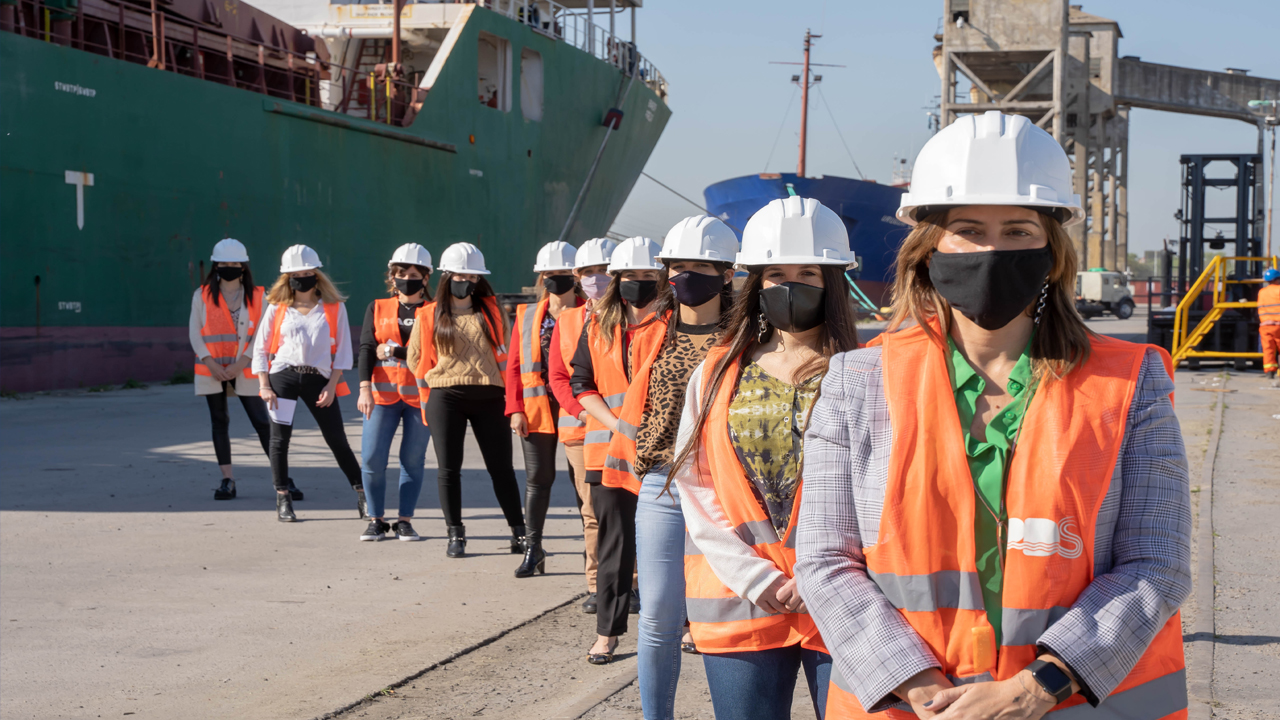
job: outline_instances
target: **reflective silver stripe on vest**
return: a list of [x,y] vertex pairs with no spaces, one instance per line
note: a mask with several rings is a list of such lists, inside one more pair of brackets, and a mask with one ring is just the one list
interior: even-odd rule
[[774,543],[778,541],[777,533],[770,521],[750,521],[739,525],[735,528],[735,532],[747,545],[761,545]]
[[236,361],[234,357],[210,357],[213,361],[223,366],[228,366],[232,364]]
[[520,328],[521,336],[521,359],[520,370],[522,374],[527,373],[542,372],[543,366],[541,362],[534,363],[529,361],[533,354],[534,322],[536,315],[537,304],[529,304],[524,306],[526,310],[523,314],[523,321]]
[[404,396],[415,397],[419,395],[419,391],[416,385],[410,385],[406,386],[399,386],[399,393]]
[[690,534],[686,531],[685,535],[684,552],[685,556],[695,556],[704,554],[697,546]]
[[1056,606],[1051,608],[1033,610],[1004,607],[1001,612],[1002,634],[1002,646],[1012,646],[1035,645],[1049,627],[1068,613],[1069,607]]
[[539,387],[527,388],[529,387],[523,388],[523,392],[522,397],[525,398],[540,397],[548,395],[546,386],[537,386]]
[[610,442],[612,434],[609,430],[591,430],[586,433],[584,442],[587,444],[606,444]]
[[415,378],[415,381],[418,388],[428,388],[429,386],[427,381],[423,378]]
[[1188,708],[1185,670],[1179,670],[1129,689],[1109,696],[1095,709],[1086,703],[1050,713],[1044,717],[1054,720],[1155,720]]
[[634,469],[628,461],[609,455],[604,462],[604,467],[609,469],[618,470],[634,477]]
[[238,335],[234,334],[216,334],[214,335],[202,335],[201,338],[204,343],[224,342],[238,342]]
[[948,571],[919,575],[898,575],[887,573],[876,573],[868,570],[868,574],[893,606],[901,610],[923,612],[933,612],[940,608],[974,610],[984,610],[984,605],[979,578],[976,572]]
[[603,398],[607,406],[612,409],[619,408],[624,404],[626,396],[626,392],[608,396]]
[[618,424],[617,431],[634,442],[637,437],[639,428],[631,424],[624,420],[619,419]]
[[798,531],[794,528],[788,528],[787,538],[785,538],[784,547],[794,550],[796,548]]
[[371,384],[373,391],[377,392],[394,393],[398,393],[398,389],[395,383],[381,383],[375,382]]
[[505,373],[507,366],[507,362],[508,361],[504,360],[498,363],[500,371],[504,373]]
[[405,362],[393,357],[388,359],[380,360],[376,362],[375,366],[380,367],[404,367]]
[[766,618],[772,615],[748,600],[737,597],[729,598],[686,598],[687,617],[690,622],[715,623],[739,621]]
[[557,421],[557,426],[563,428],[576,428],[585,427],[585,423],[572,416],[566,415],[561,415]]

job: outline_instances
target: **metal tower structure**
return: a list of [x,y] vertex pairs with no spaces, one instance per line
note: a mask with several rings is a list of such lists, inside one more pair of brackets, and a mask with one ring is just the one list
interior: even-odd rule
[[[934,60],[942,79],[941,126],[947,126],[960,114],[994,110],[1025,115],[1053,134],[1072,158],[1074,188],[1085,204],[1086,222],[1070,229],[1082,270],[1097,266],[1119,271],[1127,267],[1128,245],[1127,176],[1130,108],[1141,108],[1243,120],[1259,127],[1260,153],[1264,114],[1250,110],[1249,101],[1280,99],[1280,81],[1250,76],[1244,71],[1211,72],[1145,62],[1136,57],[1119,57],[1121,30],[1115,21],[1090,14],[1064,0],[944,0],[943,31],[935,36]],[[967,97],[957,93],[962,79],[969,85]]]

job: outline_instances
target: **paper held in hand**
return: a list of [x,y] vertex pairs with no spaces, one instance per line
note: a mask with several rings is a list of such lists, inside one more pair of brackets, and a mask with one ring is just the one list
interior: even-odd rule
[[271,420],[279,425],[291,426],[297,404],[297,400],[291,400],[277,397],[275,410],[268,407],[268,412]]

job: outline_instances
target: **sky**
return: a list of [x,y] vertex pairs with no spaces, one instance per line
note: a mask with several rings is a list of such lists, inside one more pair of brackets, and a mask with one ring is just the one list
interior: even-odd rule
[[[763,171],[794,172],[797,158],[800,100],[789,78],[800,70],[768,61],[801,61],[805,29],[824,36],[815,42],[812,62],[847,66],[822,69],[821,94],[811,93],[807,174],[858,177],[854,161],[867,178],[889,183],[895,157],[911,160],[930,136],[925,112],[940,92],[940,79],[930,58],[943,9],[943,0],[789,0],[645,0],[636,21],[637,46],[668,79],[673,115],[644,171],[701,204],[705,186],[724,179]],[[1120,55],[1136,55],[1147,61],[1217,71],[1230,67],[1249,69],[1253,75],[1280,79],[1280,3],[1273,0],[1229,0],[1212,4],[1179,0],[1082,0],[1084,11],[1116,20],[1121,26]],[[1158,249],[1163,238],[1178,238],[1179,227],[1172,214],[1180,207],[1180,155],[1187,153],[1240,153],[1257,151],[1257,128],[1241,121],[1137,110],[1130,113],[1130,251]],[[661,238],[677,220],[700,211],[642,175],[611,229],[617,233]],[[621,14],[617,33],[626,38],[629,26]],[[841,143],[832,115],[849,148]]]

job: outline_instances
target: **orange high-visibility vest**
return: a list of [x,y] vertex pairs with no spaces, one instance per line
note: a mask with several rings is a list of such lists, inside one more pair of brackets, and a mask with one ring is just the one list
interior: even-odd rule
[[567,418],[582,426],[580,422],[568,415],[564,409],[560,408],[556,417],[552,417],[550,389],[543,379],[543,371],[546,361],[542,356],[540,337],[541,328],[549,307],[549,298],[534,304],[518,305],[516,312],[516,324],[520,331],[519,357],[523,407],[530,433],[559,433],[560,422]]
[[[419,407],[419,390],[412,373],[405,362],[392,356],[384,360],[376,359],[371,378],[371,391],[376,404],[381,405],[391,405],[402,401],[413,407]],[[374,300],[374,337],[380,344],[392,342],[397,345],[401,344],[402,337],[399,324],[399,300],[394,297]]]
[[652,323],[636,331],[632,338],[633,373],[629,390],[617,415],[619,419],[618,431],[611,436],[604,463],[602,483],[606,486],[623,488],[638,496],[641,486],[641,480],[635,476],[633,467],[636,459],[636,440],[647,404],[651,368],[661,351],[668,331],[669,314],[667,318],[656,318]]
[[1266,284],[1259,290],[1257,310],[1260,322],[1265,324],[1270,323],[1280,323],[1280,284]]
[[[592,316],[586,330],[589,340],[588,345],[593,366],[597,390],[613,415],[617,418],[631,383],[624,362],[623,351],[629,352],[630,368],[636,369],[640,358],[636,341],[640,331],[633,333],[630,343],[625,342],[621,325],[614,327],[614,343],[607,349],[599,333],[597,317]],[[585,469],[589,471],[603,471],[613,433],[588,413],[584,445]]]
[[[721,582],[697,547],[686,537],[685,559],[686,605],[690,630],[698,650],[705,653],[757,651],[800,644],[806,648],[827,652],[814,622],[807,613],[769,614],[747,599],[740,597]],[[730,366],[716,395],[699,440],[707,458],[717,500],[737,535],[760,556],[771,561],[788,578],[794,577],[796,531],[801,503],[802,481],[797,484],[792,514],[785,538],[779,538],[767,512],[758,500],[739,460],[729,433],[729,410],[737,389],[737,380],[741,371],[740,361],[735,360]],[[704,397],[708,393],[711,371],[730,349],[725,346],[711,348],[703,364]]]
[[[235,363],[237,359],[247,353],[252,344],[259,320],[264,288],[258,285],[242,305],[243,310],[248,313],[248,328],[245,344],[240,344],[238,336],[238,329],[224,298],[215,306],[207,289],[202,294],[205,306],[205,321],[201,331],[201,338],[212,359],[225,368]],[[194,367],[195,375],[212,376],[209,368],[197,357]],[[250,366],[246,366],[243,371],[243,376],[250,379],[254,377]]]
[[[974,531],[976,499],[947,365],[946,345],[930,339],[919,326],[884,335],[881,365],[893,439],[878,542],[865,550],[867,574],[931,649],[945,673],[960,678],[1003,680],[1016,675],[1037,657],[1036,639],[1072,605],[1094,579],[1094,544],[1098,509],[1108,490],[1119,456],[1138,376],[1147,347],[1094,336],[1089,360],[1062,378],[1042,381],[1025,413],[1019,442],[1010,462],[1005,502],[1009,519],[1003,581],[1003,643],[996,648],[994,631],[987,619],[977,570]],[[1138,663],[1099,710],[1120,706],[1124,717],[1139,720],[1187,717],[1182,630],[1178,612],[1158,632]],[[827,718],[875,718],[865,712],[838,672],[834,672],[828,696]],[[1085,702],[1078,694],[1054,708],[1059,711]],[[889,709],[889,718],[915,718],[913,713]],[[1171,359],[1161,351],[1171,375]]]
[[[570,368],[589,310],[585,304],[563,311],[557,319],[557,326],[559,334],[559,351],[566,368]],[[557,423],[559,442],[567,444],[583,444],[586,433],[586,423],[562,411]]]
[[[268,372],[270,372],[270,364],[274,359],[281,345],[281,328],[288,306],[281,304],[276,305],[268,348]],[[329,329],[330,338],[331,360],[336,357],[338,346],[338,316],[341,303],[321,303]],[[345,381],[341,381],[337,387],[336,392],[339,397],[349,395],[350,391]]]
[[[431,302],[418,309],[415,314],[415,326],[419,328],[421,351],[418,366],[413,372],[419,391],[423,423],[427,424],[426,407],[430,391],[424,376],[438,364],[438,357],[434,336],[436,302]],[[506,333],[497,299],[491,296],[481,299],[481,306],[478,310],[499,343],[498,347],[492,348],[500,371],[505,371],[507,360]]]

